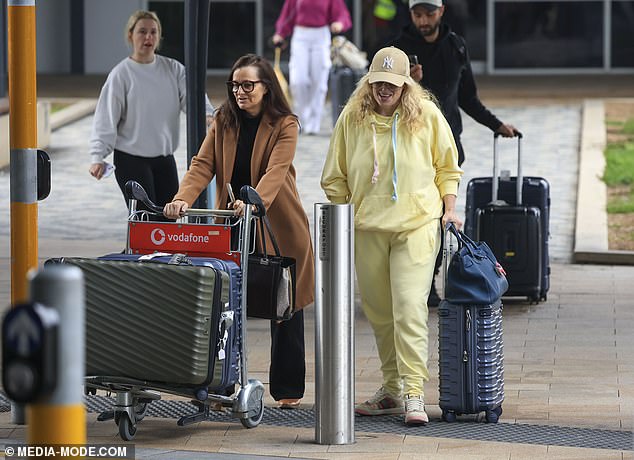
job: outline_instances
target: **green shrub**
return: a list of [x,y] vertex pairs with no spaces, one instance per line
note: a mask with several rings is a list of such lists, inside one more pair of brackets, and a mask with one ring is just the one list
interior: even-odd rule
[[626,134],[629,134],[634,135],[634,118],[629,118],[623,125],[622,132]]
[[625,185],[630,185],[634,184],[634,144],[629,143],[623,144],[613,144],[609,145],[605,152],[606,162],[606,167],[604,171],[603,180],[608,186]]
[[617,128],[620,133],[627,135],[627,140],[623,142],[609,144],[605,150],[606,165],[602,179],[609,187],[625,186],[629,189],[629,193],[612,198],[608,202],[607,209],[608,213],[634,213],[634,118],[631,118],[623,123],[612,121],[607,122],[608,126]]
[[607,209],[608,213],[614,214],[625,213],[634,213],[634,194],[630,193],[629,195],[623,198],[615,199],[611,199],[607,205]]
[[51,113],[54,113],[59,111],[71,105],[70,103],[60,102],[52,102],[51,105]]

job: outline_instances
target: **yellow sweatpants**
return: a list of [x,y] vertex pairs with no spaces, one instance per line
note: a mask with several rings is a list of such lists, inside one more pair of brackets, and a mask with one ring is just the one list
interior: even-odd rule
[[373,329],[379,354],[384,387],[390,394],[397,395],[403,394],[424,395],[423,384],[430,378],[427,367],[428,347],[428,312],[427,301],[434,272],[435,261],[440,245],[439,219],[433,221],[415,230],[397,233],[355,230],[355,263],[363,310]]

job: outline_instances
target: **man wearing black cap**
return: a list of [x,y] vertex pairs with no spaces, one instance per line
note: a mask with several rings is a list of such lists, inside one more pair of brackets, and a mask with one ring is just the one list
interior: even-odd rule
[[[459,154],[459,166],[463,163],[465,157],[460,138],[462,127],[460,108],[475,120],[505,137],[513,137],[516,130],[514,126],[502,122],[485,107],[479,99],[464,38],[452,32],[449,26],[441,21],[445,9],[442,0],[409,0],[410,12],[412,23],[405,27],[397,38],[389,44],[402,50],[410,56],[416,55],[418,62],[410,69],[411,77],[435,95],[452,130]],[[433,285],[428,304],[437,305],[440,300]]]

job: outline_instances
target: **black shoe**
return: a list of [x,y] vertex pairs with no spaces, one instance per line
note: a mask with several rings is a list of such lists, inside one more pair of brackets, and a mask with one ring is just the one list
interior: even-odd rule
[[428,307],[435,307],[439,306],[441,299],[438,295],[437,291],[434,284],[432,284],[430,292],[427,303]]

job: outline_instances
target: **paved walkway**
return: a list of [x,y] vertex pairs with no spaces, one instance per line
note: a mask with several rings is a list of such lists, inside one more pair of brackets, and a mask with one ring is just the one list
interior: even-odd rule
[[[125,241],[126,208],[114,176],[97,182],[87,172],[88,150],[92,116],[88,116],[54,132],[49,150],[52,160],[52,187],[50,196],[39,204],[39,231],[42,237],[72,240],[102,240]],[[551,239],[551,257],[553,261],[567,262],[571,260],[572,240],[574,233],[574,218],[580,121],[580,105],[527,106],[519,108],[503,107],[495,109],[499,118],[514,124],[524,133],[523,150],[523,170],[525,175],[543,176],[549,179],[552,188]],[[312,215],[314,203],[326,200],[319,186],[319,180],[328,146],[330,129],[329,116],[324,118],[321,135],[313,136],[301,136],[295,162],[297,169],[300,193],[306,210]],[[490,176],[492,167],[492,135],[488,129],[465,117],[464,144],[468,159],[463,166],[465,174],[461,191],[465,192],[468,181],[471,177]],[[500,144],[501,167],[516,172],[516,140],[502,140]],[[0,172],[0,221],[8,222],[9,194],[8,169]],[[176,155],[180,176],[186,171],[186,141],[184,133],[185,121],[182,117],[183,134]],[[0,236],[9,236],[10,225],[0,225]],[[464,210],[464,195],[459,201],[459,210]],[[567,120],[563,126],[560,120]]]
[[[524,174],[547,177],[552,187],[551,256],[553,264],[552,285],[547,302],[535,305],[514,301],[506,301],[504,322],[505,358],[505,391],[504,414],[497,427],[466,422],[452,425],[440,422],[438,403],[437,320],[435,309],[430,313],[430,380],[426,386],[426,400],[432,424],[427,428],[407,429],[396,419],[382,420],[383,425],[367,425],[367,419],[357,419],[356,444],[348,446],[321,446],[314,443],[314,430],[310,425],[275,421],[275,417],[285,418],[267,394],[267,419],[254,430],[246,430],[228,418],[177,428],[175,420],[157,414],[142,421],[135,442],[141,458],[162,455],[166,458],[234,458],[231,453],[299,458],[350,459],[516,459],[520,458],[579,459],[634,459],[631,435],[634,419],[634,347],[632,299],[634,295],[634,267],[570,265],[573,239],[580,115],[580,104],[573,102],[563,104],[514,106],[489,104],[500,118],[517,126],[524,134]],[[113,178],[98,182],[88,175],[87,143],[92,119],[88,117],[52,133],[53,186],[51,196],[39,205],[40,256],[71,255],[94,256],[123,249],[125,235],[125,205]],[[328,113],[320,136],[301,136],[296,161],[299,189],[307,212],[312,216],[313,203],[325,200],[318,184],[329,137]],[[360,312],[356,319],[355,389],[357,401],[372,395],[380,380],[376,350],[371,330]],[[466,172],[462,191],[470,177],[490,175],[492,136],[488,130],[465,117]],[[0,306],[9,303],[9,171],[0,172]],[[268,383],[268,322],[254,319],[249,324],[249,371],[251,376]],[[312,308],[307,313],[306,336],[308,367],[307,392],[297,416],[310,412],[314,403],[314,317]],[[88,414],[90,442],[118,442],[116,426],[111,422],[96,422],[96,413]],[[0,414],[0,443],[24,439],[24,428],[11,425],[7,412]],[[514,170],[516,153],[514,141],[501,141],[503,166]],[[184,137],[176,155],[181,173],[185,171]],[[599,441],[617,436],[618,442],[605,444]],[[205,451],[209,456],[183,451]]]

